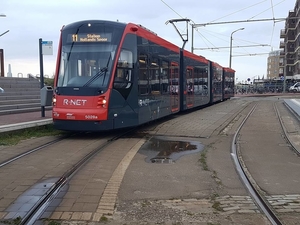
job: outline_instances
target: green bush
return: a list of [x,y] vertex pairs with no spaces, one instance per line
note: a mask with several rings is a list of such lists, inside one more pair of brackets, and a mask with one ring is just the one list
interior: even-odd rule
[[44,81],[45,85],[53,87],[54,85],[54,78],[44,78]]

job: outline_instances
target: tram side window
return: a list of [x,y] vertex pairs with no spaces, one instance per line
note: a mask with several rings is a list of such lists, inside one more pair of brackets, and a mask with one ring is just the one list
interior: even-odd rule
[[142,54],[140,54],[139,57],[139,73],[138,86],[139,94],[141,95],[145,95],[149,94],[149,84],[147,66],[148,59],[146,55]]
[[114,88],[122,88],[127,89],[131,87],[132,85],[132,77],[133,61],[132,52],[127,50],[122,49],[120,56],[118,61],[117,68],[114,81]]
[[201,74],[201,78],[202,92],[203,95],[208,95],[208,68],[206,67],[202,67],[200,70]]
[[194,94],[199,94],[200,90],[199,89],[199,79],[200,81],[199,77],[200,76],[199,74],[199,70],[198,68],[194,68]]
[[194,83],[193,70],[191,68],[187,68],[186,71],[186,80],[187,78],[186,85],[186,89],[188,94],[192,94],[194,91]]
[[222,84],[221,86],[222,76],[222,72],[220,68],[216,66],[214,66],[213,69],[213,73],[214,73],[213,77],[214,93],[219,94],[221,94]]
[[170,92],[170,94],[173,95],[178,95],[179,93],[179,67],[177,63],[172,63],[171,66],[170,71],[171,69],[171,79],[169,80],[170,88],[169,86]]
[[207,77],[207,68],[205,67],[197,67],[199,68],[194,68],[195,83],[194,84],[194,93],[200,95],[204,95],[204,96],[208,95]]
[[159,60],[154,58],[154,59],[151,60],[150,69],[150,75],[151,89],[151,93],[154,94],[160,94],[160,86],[159,69]]
[[169,63],[165,61],[162,61],[161,70],[161,77],[160,82],[161,80],[161,90],[162,94],[168,94],[169,75]]

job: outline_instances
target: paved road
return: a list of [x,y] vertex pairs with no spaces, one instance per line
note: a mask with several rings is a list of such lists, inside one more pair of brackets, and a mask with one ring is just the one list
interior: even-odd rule
[[[147,149],[141,148],[134,156],[125,174],[117,193],[117,204],[113,215],[107,217],[113,219],[109,224],[151,224],[158,223],[173,224],[177,222],[181,224],[250,224],[269,224],[267,220],[262,216],[237,176],[230,154],[230,150],[232,139],[238,125],[250,110],[254,102],[259,102],[265,114],[264,105],[273,102],[283,102],[281,97],[268,97],[262,98],[248,97],[246,98],[235,98],[207,108],[169,120],[158,126],[154,126],[147,131],[151,135],[164,136],[173,141],[198,142],[204,145],[203,152],[185,155],[174,162],[169,164],[149,163],[146,160],[148,156]],[[60,211],[56,211],[50,219],[62,219],[71,224],[77,224],[81,221],[93,221],[94,212],[84,207],[91,201],[91,196],[86,198],[78,198],[81,202],[77,211],[70,211],[70,201],[63,201],[60,206]],[[72,181],[73,189],[82,188],[82,177],[90,173],[88,168],[79,172]],[[83,180],[85,185],[90,185],[95,181],[93,176]],[[256,135],[263,137],[260,133],[253,132],[250,136],[252,139]],[[258,174],[260,168],[252,165]],[[116,148],[124,148],[124,142]],[[255,148],[260,153],[260,148]],[[259,163],[257,158],[255,163]],[[286,185],[290,185],[287,180]]]

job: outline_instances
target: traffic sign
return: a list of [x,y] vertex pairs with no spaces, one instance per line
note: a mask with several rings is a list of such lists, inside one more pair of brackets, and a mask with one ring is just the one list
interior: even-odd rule
[[53,55],[53,41],[42,41],[42,54],[45,55]]

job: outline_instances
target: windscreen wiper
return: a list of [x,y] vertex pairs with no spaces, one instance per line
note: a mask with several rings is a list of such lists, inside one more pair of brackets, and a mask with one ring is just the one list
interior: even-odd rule
[[104,74],[104,76],[102,84],[103,86],[105,81],[106,76],[106,72],[107,72],[108,68],[111,58],[111,52],[106,66],[107,67],[105,67],[101,69],[106,69],[106,70]]
[[108,70],[108,69],[109,68],[105,67],[103,68],[99,71],[86,82],[83,86],[84,87],[88,86],[92,83],[97,79],[102,76],[105,75]]

